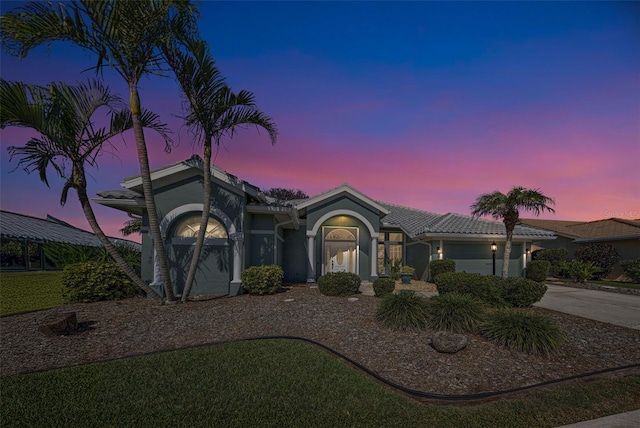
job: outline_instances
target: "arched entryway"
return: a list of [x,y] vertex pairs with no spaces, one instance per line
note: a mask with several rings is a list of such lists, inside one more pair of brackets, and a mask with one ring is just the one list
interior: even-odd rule
[[345,227],[325,226],[323,229],[323,243],[322,247],[324,248],[323,273],[338,272],[347,272],[359,274],[359,253],[358,249],[359,235],[359,229],[356,227]]

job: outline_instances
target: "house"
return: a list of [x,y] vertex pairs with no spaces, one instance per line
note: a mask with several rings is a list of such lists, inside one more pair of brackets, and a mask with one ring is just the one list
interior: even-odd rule
[[[447,258],[456,260],[458,270],[488,274],[492,273],[492,254],[490,246],[494,241],[498,244],[497,263],[501,266],[506,233],[502,223],[451,213],[442,215],[374,200],[346,183],[310,198],[291,201],[281,201],[267,197],[256,187],[218,168],[212,167],[213,200],[202,259],[192,291],[194,295],[217,294],[235,295],[241,293],[241,271],[250,266],[275,264],[283,267],[285,282],[312,283],[328,272],[354,272],[364,281],[372,281],[385,274],[389,262],[396,258],[415,268],[418,278],[429,279],[428,265],[433,260]],[[177,294],[181,294],[199,225],[202,206],[203,178],[202,159],[194,157],[153,171],[151,177],[171,270]],[[94,202],[143,217],[143,248],[142,277],[161,293],[162,284],[150,236],[145,230],[148,224],[142,192],[142,181],[140,175],[123,179],[122,190],[100,192]],[[519,225],[514,232],[514,244],[510,259],[510,273],[520,276],[526,266],[527,250],[533,241],[554,240],[555,233]]]
[[[631,220],[616,218],[610,218],[587,222],[534,219],[521,219],[523,225],[553,232],[559,237],[553,241],[534,241],[531,249],[552,248],[563,248],[567,250],[569,259],[573,259],[577,249],[590,243],[601,243],[610,245],[620,254],[620,261],[627,260],[632,260],[640,258],[640,220]],[[609,277],[615,278],[622,274],[622,268],[618,263]]]
[[[48,242],[69,244],[87,247],[101,247],[102,245],[97,237],[92,233],[76,227],[49,215],[44,219],[8,211],[0,210],[0,233],[1,237],[0,256],[0,269],[5,270],[43,270],[57,268],[44,256],[44,244]],[[140,251],[142,247],[138,243],[124,239],[110,238],[114,244],[125,244]]]

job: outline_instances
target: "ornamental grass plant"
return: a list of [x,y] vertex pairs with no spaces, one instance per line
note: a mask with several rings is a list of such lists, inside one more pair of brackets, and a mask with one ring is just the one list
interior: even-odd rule
[[542,354],[549,356],[557,351],[563,342],[563,336],[560,330],[552,320],[530,311],[509,309],[500,309],[488,313],[482,325],[483,336],[499,345],[505,346],[511,350],[524,352],[528,354]]
[[431,297],[428,301],[428,326],[436,330],[443,330],[458,333],[474,333],[478,331],[485,315],[485,309],[483,303],[477,299],[469,295],[463,295],[455,293],[451,293],[440,296]]
[[376,319],[380,321],[388,327],[394,330],[401,330],[420,329],[428,326],[428,312],[426,299],[418,295],[413,290],[402,290],[396,294],[390,294],[384,297],[378,306],[376,312]]

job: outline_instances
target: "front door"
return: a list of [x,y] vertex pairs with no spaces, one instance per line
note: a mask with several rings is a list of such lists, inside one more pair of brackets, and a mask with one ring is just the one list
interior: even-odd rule
[[326,227],[324,231],[324,247],[325,251],[324,258],[324,269],[326,273],[335,272],[346,272],[357,273],[357,265],[358,261],[357,248],[357,228],[344,227],[338,228],[330,227]]

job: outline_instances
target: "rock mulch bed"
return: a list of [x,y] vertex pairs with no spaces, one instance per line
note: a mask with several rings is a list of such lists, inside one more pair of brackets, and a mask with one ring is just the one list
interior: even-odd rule
[[[549,358],[508,351],[478,336],[469,336],[466,348],[454,354],[438,353],[431,345],[431,340],[436,332],[428,329],[420,331],[398,332],[387,329],[375,320],[374,315],[379,298],[359,294],[358,300],[320,295],[318,289],[300,285],[290,287],[284,292],[269,296],[243,296],[199,301],[186,304],[160,306],[156,302],[141,298],[128,299],[123,301],[67,305],[49,310],[0,318],[0,377],[154,352],[261,336],[300,336],[317,341],[343,354],[392,382],[411,389],[443,394],[468,394],[508,389],[566,377],[640,362],[640,331],[624,328],[538,308],[532,309],[555,320],[569,339],[557,356]],[[78,324],[86,326],[81,332],[65,336],[46,336],[37,330],[42,321],[56,313],[76,312]]]

